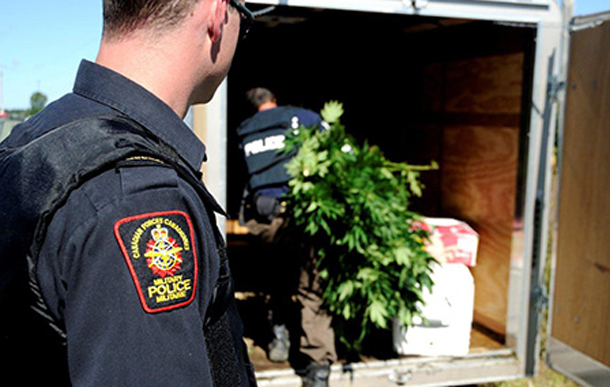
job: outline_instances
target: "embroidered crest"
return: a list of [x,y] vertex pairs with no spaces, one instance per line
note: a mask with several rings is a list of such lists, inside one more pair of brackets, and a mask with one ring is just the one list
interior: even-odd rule
[[146,312],[153,313],[175,309],[187,305],[194,299],[197,280],[198,267],[194,241],[193,228],[189,217],[186,213],[177,211],[148,213],[121,219],[114,225],[114,232],[125,259],[140,299],[142,306]]
[[152,239],[148,241],[145,256],[147,260],[148,267],[152,270],[153,274],[164,278],[168,275],[173,276],[176,271],[179,270],[182,261],[181,254],[182,249],[176,239],[169,237],[167,228],[158,225],[151,231]]

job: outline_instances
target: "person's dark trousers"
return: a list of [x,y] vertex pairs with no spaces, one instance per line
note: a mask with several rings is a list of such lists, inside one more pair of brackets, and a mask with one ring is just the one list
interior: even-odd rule
[[280,274],[272,276],[270,308],[272,316],[272,324],[276,327],[284,324],[288,327],[292,326],[289,320],[291,316],[290,305],[295,294],[299,310],[297,314],[300,332],[291,331],[292,336],[299,333],[297,354],[299,359],[294,363],[303,364],[306,372],[308,365],[317,365],[325,368],[337,360],[334,339],[334,332],[331,324],[333,319],[322,306],[322,290],[319,278],[315,270],[315,258],[311,249],[304,247],[295,236],[290,235],[286,220],[282,217],[275,217],[270,224],[259,223],[254,220],[247,222],[246,226],[252,234],[258,236],[259,240],[268,246],[277,267],[268,272]]

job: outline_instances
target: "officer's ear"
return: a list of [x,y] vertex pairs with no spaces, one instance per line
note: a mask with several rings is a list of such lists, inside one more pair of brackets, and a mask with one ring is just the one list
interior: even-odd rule
[[211,1],[211,7],[210,18],[208,26],[208,33],[212,42],[215,43],[219,40],[222,34],[222,30],[227,18],[227,0],[208,0]]

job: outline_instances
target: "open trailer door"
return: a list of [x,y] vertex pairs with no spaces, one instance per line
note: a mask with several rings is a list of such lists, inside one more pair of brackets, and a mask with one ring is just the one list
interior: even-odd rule
[[564,129],[559,131],[559,196],[557,217],[557,235],[553,256],[554,262],[552,274],[549,336],[547,350],[547,360],[552,368],[587,386],[610,386],[610,237],[610,201],[608,195],[610,186],[610,80],[610,12],[575,18],[572,27]]
[[[376,349],[359,361],[336,362],[330,376],[335,386],[392,386],[403,384],[422,386],[460,385],[512,379],[532,374],[536,360],[537,310],[529,311],[536,288],[532,251],[545,242],[534,242],[534,213],[542,212],[541,219],[546,219],[545,205],[538,206],[538,186],[547,187],[546,180],[547,140],[554,137],[556,105],[548,95],[548,85],[556,82],[559,65],[559,33],[564,25],[555,0],[482,1],[462,0],[449,3],[442,1],[415,2],[396,0],[248,0],[248,5],[258,15],[251,34],[236,53],[226,87],[227,128],[235,128],[251,114],[243,96],[248,88],[264,85],[276,91],[281,101],[300,106],[318,108],[329,99],[337,99],[347,106],[342,121],[354,136],[380,146],[390,159],[422,164],[438,160],[441,169],[425,175],[426,195],[411,208],[427,216],[456,218],[468,222],[480,235],[476,267],[472,271],[476,289],[469,351],[466,356],[399,356],[391,354],[392,340],[375,340]],[[227,237],[239,299],[238,308],[247,314],[245,328],[260,385],[297,386],[300,381],[291,365],[270,363],[263,350],[265,343],[256,327],[257,315],[265,296],[255,270],[265,267],[254,260],[249,235],[236,227],[235,219],[228,220]],[[227,132],[227,207],[230,214],[238,212],[243,185],[237,161],[241,159],[233,130]]]

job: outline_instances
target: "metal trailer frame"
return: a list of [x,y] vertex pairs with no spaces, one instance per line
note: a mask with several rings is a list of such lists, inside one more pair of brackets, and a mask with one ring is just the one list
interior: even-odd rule
[[[537,29],[527,155],[523,214],[519,214],[524,221],[523,241],[513,241],[513,250],[519,245],[521,251],[511,254],[507,319],[506,349],[457,359],[406,359],[353,365],[347,368],[333,366],[333,379],[351,386],[368,385],[399,385],[407,382],[411,385],[461,384],[512,379],[535,374],[539,355],[539,328],[540,314],[548,296],[541,279],[547,250],[551,171],[551,159],[557,124],[557,115],[563,105],[564,95],[562,86],[565,82],[568,39],[568,24],[571,17],[571,6],[566,13],[554,0],[318,0],[247,0],[252,4],[259,4],[369,12],[493,21]],[[205,140],[210,158],[205,167],[205,179],[209,187],[222,205],[226,202],[227,88],[230,76],[221,86],[211,102],[195,111],[195,121],[200,120],[205,129],[195,129]],[[293,372],[266,371],[258,374],[261,385],[298,385],[298,379]],[[219,218],[222,229],[225,221]]]

